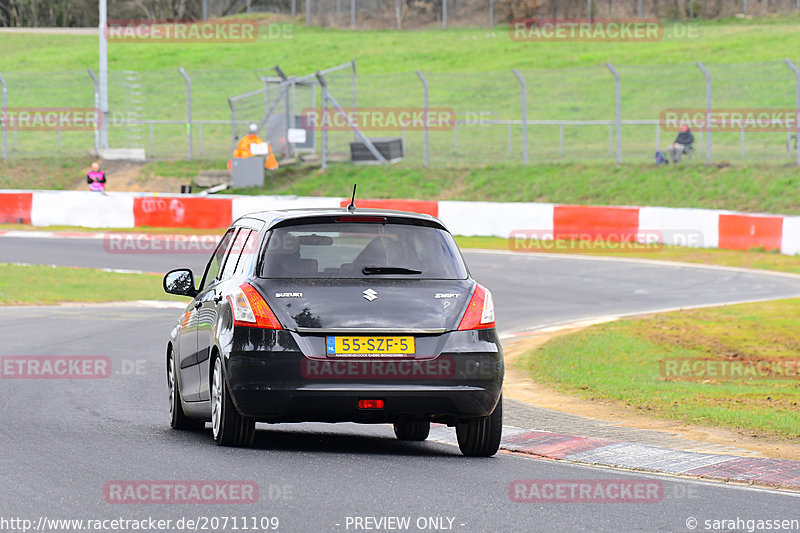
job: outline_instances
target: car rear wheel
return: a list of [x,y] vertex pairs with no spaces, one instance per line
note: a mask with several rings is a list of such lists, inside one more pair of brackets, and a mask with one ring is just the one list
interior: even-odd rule
[[211,388],[212,430],[213,436],[218,445],[225,446],[250,446],[254,440],[255,424],[253,420],[241,416],[232,402],[227,385],[222,374],[220,358],[216,356],[214,363]]
[[495,409],[492,414],[486,417],[475,418],[455,424],[458,444],[463,455],[477,457],[488,457],[496,454],[499,448],[502,431],[502,395]]
[[170,425],[173,429],[184,430],[200,430],[204,428],[205,424],[203,421],[191,418],[184,414],[181,404],[181,399],[179,385],[177,377],[177,367],[171,351],[168,358],[167,373],[169,392]]
[[426,421],[404,421],[393,424],[394,432],[398,440],[409,441],[424,441],[428,437],[430,430],[430,423]]

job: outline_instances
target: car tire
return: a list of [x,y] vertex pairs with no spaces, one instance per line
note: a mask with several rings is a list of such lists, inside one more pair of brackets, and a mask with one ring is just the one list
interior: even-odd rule
[[171,351],[168,357],[167,372],[167,379],[170,392],[169,404],[170,406],[170,427],[177,430],[191,430],[195,431],[202,430],[206,424],[203,421],[186,416],[182,408],[181,402],[180,389],[177,377],[177,366],[175,360]]
[[255,421],[240,415],[232,401],[227,384],[222,373],[222,367],[220,358],[215,356],[213,364],[211,391],[212,425],[212,432],[214,439],[218,445],[225,446],[247,447],[253,444],[255,432]]
[[492,414],[485,417],[470,419],[456,424],[456,432],[458,444],[463,455],[473,457],[489,457],[497,453],[500,443],[502,431],[502,396],[501,396]]
[[426,421],[404,421],[393,424],[395,434],[398,439],[404,441],[422,441],[426,440],[430,432],[430,423]]

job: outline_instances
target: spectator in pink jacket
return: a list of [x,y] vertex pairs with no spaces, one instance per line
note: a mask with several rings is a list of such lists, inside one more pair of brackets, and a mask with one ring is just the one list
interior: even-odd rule
[[104,171],[100,169],[99,164],[95,162],[91,164],[91,169],[87,175],[87,182],[91,191],[100,192],[105,192],[105,187],[106,179]]

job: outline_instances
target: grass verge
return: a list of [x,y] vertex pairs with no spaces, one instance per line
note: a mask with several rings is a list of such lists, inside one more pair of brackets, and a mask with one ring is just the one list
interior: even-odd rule
[[264,188],[235,189],[228,192],[236,194],[291,194],[303,196],[348,196],[354,182],[359,184],[359,196],[363,198],[408,198],[442,200],[524,202],[547,202],[567,204],[631,205],[725,209],[749,212],[800,214],[795,194],[800,184],[800,170],[793,166],[745,164],[692,165],[659,167],[649,164],[627,164],[619,166],[608,164],[561,163],[555,164],[428,168],[407,165],[377,166],[332,165],[323,173],[304,167],[288,167],[270,175]]
[[145,274],[124,274],[85,268],[54,267],[37,265],[27,266],[0,263],[0,305],[39,304],[49,305],[65,302],[97,302],[147,300],[165,300],[186,301],[186,298],[165,294],[162,288],[160,276]]
[[[795,439],[800,437],[800,418],[797,414],[800,400],[800,348],[796,335],[800,298],[776,301],[676,312],[600,325],[554,339],[540,348],[524,354],[515,364],[537,381],[585,398],[611,400],[636,408],[648,415],[700,425],[718,426]],[[783,368],[790,374],[781,376],[762,372],[764,368]],[[745,369],[740,377],[736,368]]]
[[[726,209],[746,212],[800,214],[800,205],[796,200],[796,192],[800,185],[800,169],[792,165],[719,163],[714,165],[691,164],[656,167],[651,164],[558,163],[524,166],[515,164],[476,166],[425,167],[412,165],[368,166],[333,164],[324,173],[311,166],[288,166],[268,175],[264,188],[231,189],[226,193],[250,195],[287,195],[348,197],[354,183],[358,183],[360,198],[397,198],[443,200],[525,202],[548,202],[565,204],[630,205]],[[19,189],[66,189],[81,175],[88,162],[86,158],[61,158],[57,159],[23,159],[0,162],[0,188]],[[219,161],[149,162],[142,170],[143,179],[150,177],[177,177],[192,179],[204,170],[224,169],[224,163]],[[114,190],[113,173],[108,187]],[[78,180],[81,191],[86,183]]]
[[[713,21],[695,21],[687,24],[697,29],[697,38],[668,37],[660,41],[633,46],[629,42],[613,43],[578,42],[559,43],[543,42],[520,43],[511,40],[506,26],[499,25],[493,31],[485,28],[454,27],[442,32],[439,28],[427,30],[353,30],[303,26],[302,19],[285,27],[282,37],[269,39],[267,28],[262,28],[261,38],[253,42],[210,42],[203,46],[192,43],[139,43],[111,42],[109,48],[109,66],[111,70],[146,70],[182,67],[203,70],[255,69],[253,57],[268,51],[266,65],[280,64],[290,74],[313,72],[320,68],[357,59],[359,72],[372,73],[423,70],[447,72],[472,72],[485,70],[487,62],[475,62],[474,57],[491,57],[492,69],[531,68],[557,68],[566,66],[602,64],[606,61],[633,64],[692,62],[712,55],[717,62],[726,63],[773,60],[781,61],[792,48],[796,34],[797,16],[738,19],[729,18]],[[97,37],[92,35],[43,34],[22,33],[3,35],[4,47],[0,59],[0,71],[50,71],[83,70],[97,58]],[[271,22],[270,16],[263,16],[264,22]]]

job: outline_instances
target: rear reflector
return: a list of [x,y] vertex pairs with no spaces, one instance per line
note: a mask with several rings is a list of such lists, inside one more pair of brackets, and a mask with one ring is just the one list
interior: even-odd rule
[[248,283],[244,283],[235,291],[228,298],[233,311],[234,321],[234,325],[279,330],[283,328],[267,303],[258,291]]
[[493,298],[490,292],[477,283],[475,289],[462,319],[457,330],[469,330],[493,328],[496,326],[494,314]]
[[378,399],[363,399],[358,401],[358,408],[363,409],[382,409],[384,406],[384,400]]

